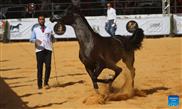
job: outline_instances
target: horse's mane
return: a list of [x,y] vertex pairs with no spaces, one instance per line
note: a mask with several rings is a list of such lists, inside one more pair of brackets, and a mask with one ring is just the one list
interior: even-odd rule
[[[143,30],[139,29],[135,31],[132,36],[127,36],[127,37],[125,36],[117,35],[114,37],[104,37],[106,38],[112,38],[117,41],[124,44],[125,45],[125,49],[128,50],[138,49],[140,48],[142,44],[141,43],[143,39],[144,35],[143,34]],[[81,12],[79,9],[75,9],[77,14],[80,16],[84,23],[86,23],[87,26],[94,36],[98,37],[102,37],[104,36],[102,36],[98,33],[93,30],[89,24],[85,17]]]
[[96,36],[101,36],[99,33],[95,32],[89,24],[84,15],[83,15],[80,11],[76,13],[79,14],[83,21],[85,22],[89,29],[92,33],[98,35]]

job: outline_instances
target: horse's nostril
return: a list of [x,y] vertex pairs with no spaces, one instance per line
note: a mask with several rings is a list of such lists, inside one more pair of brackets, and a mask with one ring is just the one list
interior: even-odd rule
[[53,23],[55,21],[52,15],[49,20]]
[[50,21],[53,23],[54,22],[59,22],[60,21],[62,17],[58,15],[54,15],[50,17]]

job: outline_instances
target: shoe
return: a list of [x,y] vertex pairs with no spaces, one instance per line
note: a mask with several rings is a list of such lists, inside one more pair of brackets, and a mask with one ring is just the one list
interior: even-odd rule
[[38,94],[42,94],[42,88],[39,88],[38,90]]
[[50,89],[50,86],[48,85],[43,86],[46,88],[44,89]]

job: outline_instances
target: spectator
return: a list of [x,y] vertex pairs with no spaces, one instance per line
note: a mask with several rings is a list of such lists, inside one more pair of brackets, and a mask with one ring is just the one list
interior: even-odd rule
[[111,2],[107,3],[107,20],[105,25],[105,29],[111,36],[115,36],[115,32],[117,28],[116,21],[116,10],[113,8],[111,3],[109,3]]

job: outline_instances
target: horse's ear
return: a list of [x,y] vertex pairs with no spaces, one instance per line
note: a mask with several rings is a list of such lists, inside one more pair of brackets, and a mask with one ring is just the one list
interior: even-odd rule
[[80,0],[71,0],[73,5],[73,6],[80,7]]

